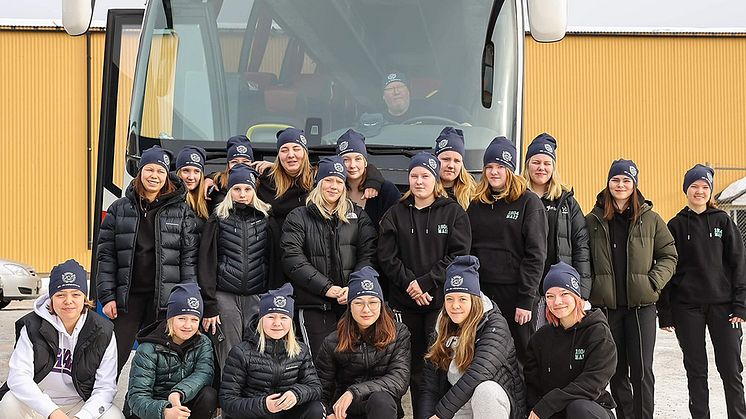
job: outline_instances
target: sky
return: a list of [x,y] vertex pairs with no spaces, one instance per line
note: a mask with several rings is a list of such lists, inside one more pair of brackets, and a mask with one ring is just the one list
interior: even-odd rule
[[[742,0],[568,0],[568,31],[641,31],[746,32],[746,1]],[[28,25],[61,26],[61,8],[62,0],[4,0],[4,4],[0,11],[0,25]],[[106,13],[109,7],[142,8],[146,0],[97,0],[94,11],[93,26],[101,27],[105,25]]]

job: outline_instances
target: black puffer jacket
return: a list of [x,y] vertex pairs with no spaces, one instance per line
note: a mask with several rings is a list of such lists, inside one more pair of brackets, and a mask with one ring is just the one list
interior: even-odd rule
[[410,373],[410,332],[403,323],[396,323],[396,339],[383,350],[379,351],[364,339],[357,349],[351,352],[336,352],[339,339],[336,331],[325,338],[316,360],[317,371],[323,388],[322,399],[328,410],[345,391],[353,393],[353,400],[347,414],[358,415],[364,414],[365,401],[375,392],[384,391],[392,395],[399,402],[406,392],[409,385]]
[[[227,418],[245,418],[266,417],[271,415],[266,406],[266,397],[272,394],[293,391],[297,399],[298,406],[321,398],[321,385],[312,362],[312,358],[307,346],[300,342],[301,350],[299,355],[290,359],[285,349],[285,342],[267,339],[264,353],[258,351],[259,338],[257,333],[252,333],[249,339],[232,348],[226,362],[222,379],[219,398],[224,414]],[[255,317],[251,323],[251,327],[255,332],[259,318]]]
[[235,205],[229,216],[223,220],[215,214],[211,215],[206,224],[201,238],[199,254],[199,283],[205,303],[205,317],[213,317],[219,313],[215,296],[215,289],[239,295],[256,295],[267,291],[269,247],[268,218],[254,207],[239,203]]
[[[198,248],[195,217],[193,212],[185,200],[186,190],[181,180],[171,173],[168,178],[177,186],[177,192],[168,195],[167,200],[157,207],[155,214],[155,258],[155,296],[159,309],[165,311],[171,290],[179,283],[196,282],[196,267]],[[116,301],[118,310],[127,311],[127,304],[131,286],[136,240],[140,222],[139,199],[134,189],[135,179],[128,187],[124,197],[117,200],[111,205],[101,226],[97,248],[98,275],[96,279],[98,300],[104,305],[110,301]]]
[[526,417],[526,391],[522,375],[518,367],[514,343],[507,324],[498,307],[484,296],[486,313],[477,328],[473,361],[456,384],[451,386],[447,377],[447,371],[439,368],[426,360],[423,377],[420,417],[415,419],[426,419],[436,414],[440,419],[449,419],[470,400],[476,388],[480,383],[490,380],[496,382],[505,390],[511,401],[511,419],[521,419]]
[[582,297],[587,300],[589,298],[592,284],[589,239],[585,217],[579,204],[575,198],[573,191],[564,191],[557,201],[556,238],[556,247],[558,260],[552,261],[552,265],[561,261],[574,267],[580,275],[581,293]]
[[334,301],[324,296],[326,292],[333,285],[345,287],[350,274],[366,266],[372,266],[375,255],[375,247],[376,231],[364,210],[350,202],[351,211],[347,216],[349,223],[342,222],[335,216],[328,220],[323,217],[318,208],[313,204],[295,209],[287,217],[283,226],[281,245],[283,253],[282,262],[284,272],[290,279],[295,287],[296,298],[295,303],[296,307],[330,310]]

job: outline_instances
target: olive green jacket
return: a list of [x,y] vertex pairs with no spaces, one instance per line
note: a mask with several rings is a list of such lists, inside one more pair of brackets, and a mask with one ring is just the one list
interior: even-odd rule
[[[627,244],[627,301],[629,307],[647,306],[656,303],[663,288],[674,274],[678,257],[673,238],[665,223],[659,215],[652,210],[652,203],[646,200],[641,206],[641,214],[639,219],[630,229]],[[595,206],[586,217],[593,272],[593,278],[590,301],[593,306],[617,309],[617,302],[615,281],[620,279],[614,277],[610,243],[608,222],[604,220],[602,208]]]

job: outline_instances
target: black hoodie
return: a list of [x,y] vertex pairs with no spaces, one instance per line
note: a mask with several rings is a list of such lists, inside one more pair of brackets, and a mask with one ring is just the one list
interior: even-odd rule
[[[446,268],[456,256],[470,254],[471,230],[466,213],[457,202],[449,198],[439,197],[427,208],[417,209],[414,205],[414,198],[411,196],[391,207],[381,220],[378,248],[378,260],[381,272],[388,279],[391,307],[411,311],[426,312],[440,309],[443,301],[443,284]],[[420,306],[407,294],[406,290],[412,280],[417,280],[423,292],[429,292],[434,299],[428,306]]]
[[686,206],[667,225],[675,240],[675,244],[679,257],[675,273],[671,280],[663,290],[658,304],[661,327],[673,325],[670,311],[669,302],[675,302],[693,304],[732,304],[732,314],[746,319],[746,255],[741,235],[737,227],[729,216],[724,211],[714,208],[709,208],[699,214]]
[[587,312],[581,321],[569,329],[548,324],[539,329],[530,339],[524,373],[527,389],[527,399],[529,410],[533,410],[540,418],[547,418],[566,409],[567,405],[574,400],[591,400],[608,409],[613,409],[615,405],[613,399],[605,389],[616,369],[617,358],[616,347],[605,316],[601,310],[594,308]]
[[517,285],[520,296],[516,306],[530,311],[538,297],[538,287],[541,280],[547,251],[548,222],[545,208],[540,198],[532,192],[527,191],[515,201],[509,203],[504,200],[500,200],[491,205],[475,200],[467,209],[472,233],[472,254],[480,259],[479,277],[481,283],[508,285]]

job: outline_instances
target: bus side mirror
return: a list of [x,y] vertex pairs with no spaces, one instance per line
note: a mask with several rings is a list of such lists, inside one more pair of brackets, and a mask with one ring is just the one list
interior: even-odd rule
[[538,42],[546,43],[559,41],[565,36],[567,25],[567,0],[527,0],[528,6],[528,17],[531,36]]
[[95,0],[62,0],[62,21],[66,32],[70,35],[75,36],[85,34],[88,30],[91,22]]

